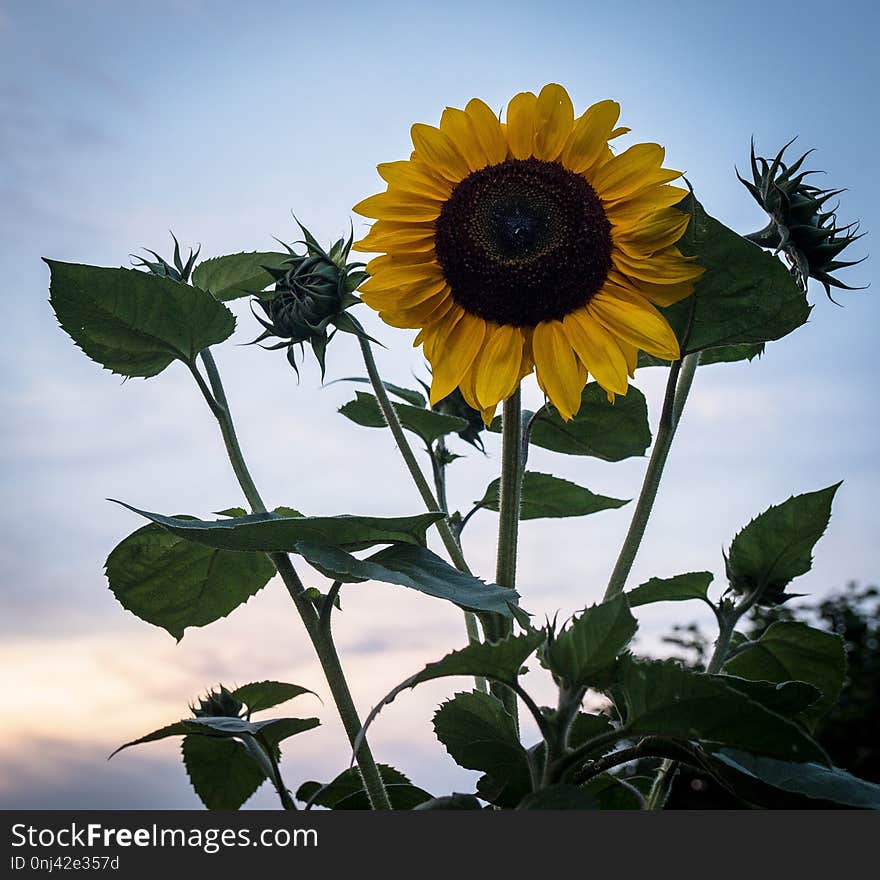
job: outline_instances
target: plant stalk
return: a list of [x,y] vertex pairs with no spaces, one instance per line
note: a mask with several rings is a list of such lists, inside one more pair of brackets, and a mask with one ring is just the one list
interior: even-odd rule
[[[322,666],[327,682],[350,742],[354,745],[362,726],[329,629],[321,626],[316,609],[305,595],[305,588],[287,553],[269,553],[269,557],[285,585],[299,613]],[[208,389],[195,364],[191,366],[191,371],[208,404],[218,421],[231,464],[253,513],[266,512],[267,508],[248,470],[236,433],[229,406],[216,364],[210,351],[206,349],[200,354],[210,385]],[[376,763],[365,737],[356,753],[356,760],[373,809],[392,809],[391,805]]]
[[693,380],[701,356],[697,353],[686,355],[683,360],[673,363],[668,377],[663,407],[653,449],[627,535],[624,541],[604,595],[605,601],[623,591],[645,532],[657,494],[665,465]]

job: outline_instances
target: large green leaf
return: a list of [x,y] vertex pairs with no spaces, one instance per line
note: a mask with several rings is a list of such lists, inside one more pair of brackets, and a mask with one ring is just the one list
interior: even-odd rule
[[677,207],[693,215],[687,230],[677,244],[684,255],[696,257],[706,272],[697,280],[693,296],[662,310],[678,336],[684,354],[718,346],[757,344],[782,338],[807,321],[810,308],[794,277],[777,257],[765,251],[708,215],[700,204],[689,196]]
[[300,686],[288,683],[268,680],[264,680],[241,686],[232,691],[232,696],[245,704],[249,713],[259,712],[283,703],[303,694],[310,694],[315,695],[313,691]]
[[[333,810],[370,810],[370,802],[358,767],[352,767],[343,772],[329,783],[323,784],[313,781],[304,782],[296,792],[297,799],[315,806],[320,806]],[[432,796],[427,792],[413,785],[405,775],[391,766],[379,764],[378,768],[393,808],[397,810],[409,810],[430,800]]]
[[691,671],[674,661],[641,661],[628,657],[619,663],[619,679],[614,688],[615,701],[624,718],[625,729],[632,734],[664,736],[679,740],[711,743],[738,748],[784,760],[827,763],[827,757],[821,748],[795,723],[784,718],[729,686],[719,677]]
[[[589,490],[566,480],[548,474],[526,471],[523,476],[520,520],[542,518],[580,516],[591,514],[602,510],[618,508],[628,503],[627,501],[594,494]],[[496,479],[488,487],[481,501],[475,503],[482,507],[494,511],[499,511],[500,479]]]
[[275,573],[275,568],[263,553],[223,551],[192,542],[151,523],[139,529],[123,540],[109,555],[106,562],[106,573],[111,590],[122,605],[141,619],[163,628],[179,640],[188,626],[204,626],[228,614],[265,586]]
[[603,773],[593,778],[583,785],[582,789],[595,799],[600,810],[638,810],[642,808],[642,800],[637,789],[609,773]]
[[387,694],[372,710],[364,723],[357,742],[362,740],[368,728],[384,706],[388,705],[403,691],[414,687],[421,683],[445,677],[464,676],[482,677],[512,685],[517,682],[523,664],[545,640],[546,634],[541,630],[535,630],[518,636],[510,636],[499,642],[482,642],[470,644],[464,648],[448,654],[440,660],[429,664],[420,672],[408,678]]
[[771,624],[757,641],[751,643],[725,664],[724,672],[744,678],[775,682],[796,681],[805,682],[817,688],[822,696],[799,716],[809,725],[814,725],[838,700],[846,675],[846,658],[843,640],[840,636],[793,621],[782,621]]
[[407,543],[425,545],[427,528],[446,514],[438,512],[405,517],[338,516],[334,517],[307,517],[264,513],[213,521],[206,521],[193,518],[171,517],[140,510],[122,502],[116,502],[182,538],[219,549],[240,551],[281,552],[296,552],[296,545],[300,542],[353,549],[361,549],[378,544],[391,543]]
[[441,705],[434,716],[434,729],[437,737],[457,764],[468,769],[481,771],[489,776],[496,787],[501,789],[492,801],[496,803],[504,799],[503,789],[521,791],[524,785],[526,791],[530,790],[530,775],[527,752],[520,742],[515,721],[496,697],[479,691],[459,693]]
[[760,595],[759,604],[770,604],[785,600],[784,590],[792,579],[809,571],[812,564],[812,550],[824,532],[830,518],[832,501],[840,483],[822,490],[793,497],[778,506],[772,506],[753,520],[737,534],[731,545],[727,561],[727,573],[731,586],[738,592],[758,591]]
[[771,711],[788,718],[797,717],[821,698],[821,693],[816,687],[803,681],[787,680],[776,683],[758,679],[753,679],[726,674],[715,676],[726,686],[743,694]]
[[[744,344],[727,345],[703,350],[699,362],[700,366],[707,366],[712,364],[738,362],[745,360],[751,361],[756,357],[760,358],[763,354],[765,349],[765,343],[742,343]],[[670,366],[670,361],[655,357],[644,352],[639,352],[637,368],[656,366]]]
[[541,789],[526,796],[516,808],[522,810],[565,810],[569,809],[586,810],[592,810],[600,807],[597,799],[589,789],[568,784],[556,784]]
[[303,543],[298,543],[295,551],[327,577],[347,583],[371,580],[404,586],[432,596],[450,601],[468,610],[494,612],[510,617],[509,603],[516,605],[519,596],[515,590],[486,583],[470,574],[461,572],[425,547],[408,544],[394,544],[365,559],[361,560],[337,548]]
[[228,338],[234,330],[235,320],[231,312],[206,291],[165,278],[129,269],[105,268],[46,260],[51,272],[50,301],[60,325],[87,356],[112,372],[129,377],[151,377],[161,372],[176,359],[192,365],[199,352]]
[[262,769],[241,743],[234,739],[192,735],[186,735],[182,743],[182,755],[187,774],[196,793],[208,810],[237,810],[254,794],[266,777]]
[[[651,443],[651,432],[648,424],[647,405],[643,394],[632,385],[625,396],[618,395],[613,403],[609,402],[605,393],[596,382],[585,385],[580,409],[574,418],[566,422],[551,405],[545,405],[534,416],[529,443],[543,448],[572,455],[592,456],[607,461],[618,461],[635,456],[642,456]],[[496,417],[488,430],[500,434],[501,419]]]
[[713,579],[713,573],[704,571],[681,574],[670,578],[653,578],[626,593],[630,607],[636,607],[647,604],[664,601],[681,601],[693,599],[706,600],[708,588]]
[[712,752],[712,758],[740,773],[780,789],[822,801],[827,801],[851,807],[880,810],[880,785],[856,777],[842,769],[811,762],[803,763],[794,763],[756,755],[733,749],[723,749]]
[[273,252],[245,252],[216,257],[202,261],[193,271],[192,280],[195,285],[213,294],[217,299],[226,301],[257,293],[275,281],[274,277],[265,267],[280,268],[285,261],[291,259],[289,254]]
[[[402,403],[392,403],[403,427],[418,435],[429,445],[442,436],[467,429],[467,421],[458,417],[444,414],[420,407]],[[364,392],[356,392],[356,400],[348,402],[340,408],[339,412],[361,426],[383,428],[387,425],[375,396]]]
[[552,672],[572,690],[589,686],[602,687],[608,684],[614,672],[617,659],[633,637],[638,625],[631,613],[626,598],[622,595],[618,595],[602,603],[588,608],[578,617],[574,617],[561,633],[548,642],[545,659]]

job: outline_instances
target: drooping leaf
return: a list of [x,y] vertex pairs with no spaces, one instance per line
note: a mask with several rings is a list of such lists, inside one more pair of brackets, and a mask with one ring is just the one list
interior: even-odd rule
[[237,810],[255,793],[266,777],[259,765],[240,742],[234,739],[193,735],[186,735],[182,742],[183,763],[194,790],[208,810]]
[[219,549],[240,551],[281,552],[296,552],[296,545],[301,542],[352,549],[360,549],[382,543],[397,543],[426,544],[426,528],[444,516],[442,512],[428,513],[407,517],[377,517],[365,516],[307,517],[264,513],[213,521],[207,521],[194,518],[170,517],[137,509],[122,502],[116,502],[182,538]]
[[[369,798],[358,767],[350,767],[326,785],[313,781],[303,783],[296,792],[296,798],[301,801],[333,810],[370,810]],[[397,810],[409,810],[431,799],[431,795],[411,783],[407,776],[394,768],[384,764],[379,764],[378,768],[393,808]]]
[[50,301],[61,326],[86,355],[110,371],[128,377],[151,377],[161,372],[176,359],[192,365],[199,352],[228,338],[234,330],[235,318],[229,310],[206,291],[165,278],[130,269],[113,269],[46,260],[51,270]]
[[641,661],[628,657],[621,660],[618,669],[619,680],[614,687],[614,698],[625,720],[625,729],[635,735],[657,735],[685,741],[697,741],[744,749],[783,760],[827,762],[826,754],[798,725],[767,709],[744,694],[726,685],[720,678],[689,670],[674,661]]
[[662,310],[680,340],[683,354],[721,346],[753,345],[782,338],[806,322],[810,312],[806,297],[794,278],[779,258],[765,251],[708,215],[700,203],[688,196],[677,208],[693,215],[691,222],[677,246],[685,256],[694,256],[706,270],[696,283],[693,296]]
[[[421,392],[411,389],[402,387],[392,383],[383,381],[382,383],[387,391],[409,405],[416,407],[427,408],[427,401],[425,397]],[[349,382],[368,385],[372,384],[370,379],[365,377],[348,377],[339,379],[333,381],[338,382]],[[327,385],[335,383],[332,382]]]
[[669,578],[652,578],[625,594],[631,608],[662,601],[681,601],[693,599],[706,600],[708,588],[714,577],[711,572],[690,572]]
[[162,627],[179,640],[187,627],[200,627],[226,616],[265,586],[275,573],[275,568],[263,553],[223,551],[190,541],[152,523],[139,529],[123,540],[109,555],[106,562],[106,573],[111,591],[125,608],[147,622]]
[[750,593],[756,590],[760,593],[759,604],[775,604],[786,600],[785,589],[794,578],[807,572],[811,569],[813,548],[824,532],[830,519],[832,501],[840,483],[825,489],[792,497],[778,506],[772,506],[754,519],[738,533],[732,542],[727,560],[727,574],[732,588],[739,593]]
[[276,280],[265,267],[280,269],[285,261],[291,259],[289,254],[273,252],[244,252],[207,259],[198,264],[193,271],[192,280],[195,285],[209,292],[220,301],[227,301],[259,292]]
[[[571,482],[548,474],[527,471],[523,474],[522,497],[520,515],[521,520],[555,517],[584,516],[603,510],[618,508],[630,502],[596,494]],[[500,479],[496,479],[488,487],[481,501],[477,502],[481,507],[497,512],[499,508],[500,490]]]
[[821,801],[827,801],[850,807],[880,810],[880,785],[859,778],[842,769],[811,762],[789,762],[752,754],[744,751],[728,748],[714,751],[710,757],[739,772],[780,789]]
[[541,789],[526,796],[520,803],[517,809],[522,810],[592,810],[600,808],[597,798],[588,789],[568,784],[556,784]]
[[[464,419],[404,403],[392,403],[403,427],[418,435],[429,445],[442,436],[467,429],[467,423]],[[341,407],[339,412],[361,426],[384,428],[387,424],[374,395],[362,392],[356,392],[356,400],[348,402]]]
[[283,682],[266,680],[252,683],[241,686],[232,691],[232,695],[247,706],[248,711],[252,713],[262,711],[288,701],[300,695],[307,694],[315,695],[313,691],[300,686]]
[[[643,456],[651,442],[651,433],[648,423],[647,405],[643,394],[632,385],[625,396],[618,395],[613,403],[609,403],[606,393],[596,382],[585,385],[580,410],[571,421],[565,422],[551,405],[544,405],[533,418],[529,444],[571,455],[590,456],[613,462],[636,456]],[[499,416],[491,423],[489,430],[495,433],[501,432],[501,420]]]
[[[515,721],[496,697],[479,691],[459,693],[441,705],[434,717],[434,729],[437,737],[457,764],[468,769],[481,771],[491,777],[494,784],[502,789],[515,789],[519,794],[524,784],[527,792],[531,787],[527,752],[520,742]],[[503,791],[497,793],[493,803],[503,798]]]
[[820,692],[821,697],[800,714],[802,720],[812,727],[837,702],[844,683],[846,671],[846,657],[843,641],[840,636],[794,621],[779,621],[772,624],[757,641],[752,642],[724,665],[724,671],[742,678],[763,680],[777,683],[791,680],[809,683]]
[[515,683],[525,660],[534,653],[547,637],[543,630],[534,630],[521,635],[508,637],[502,641],[474,643],[448,654],[440,660],[429,664],[420,672],[408,678],[386,695],[372,710],[365,721],[355,745],[356,750],[364,735],[383,707],[391,702],[403,691],[414,687],[421,683],[445,677],[462,676],[484,677],[490,680],[511,684]]
[[578,617],[573,618],[562,632],[548,642],[545,659],[554,675],[562,679],[570,689],[576,689],[590,686],[604,687],[613,675],[617,659],[631,640],[638,625],[629,608],[626,598],[619,594],[611,599],[587,609]]
[[298,543],[295,551],[327,577],[347,583],[371,580],[404,586],[432,596],[450,601],[468,610],[495,612],[508,617],[512,615],[508,603],[516,604],[518,599],[517,591],[492,584],[487,584],[474,576],[457,570],[427,548],[409,544],[395,544],[361,560],[337,548],[303,543]]

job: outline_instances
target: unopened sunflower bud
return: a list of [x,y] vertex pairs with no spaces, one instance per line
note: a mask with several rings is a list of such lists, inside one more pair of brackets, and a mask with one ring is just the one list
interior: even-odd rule
[[286,348],[288,361],[298,373],[294,346],[310,344],[324,376],[326,346],[338,330],[364,336],[361,327],[345,310],[361,301],[353,292],[368,277],[361,269],[364,263],[347,263],[353,238],[338,241],[326,252],[305,228],[301,225],[306,253],[298,254],[286,244],[290,257],[279,267],[266,267],[276,282],[273,290],[258,294],[255,301],[264,313],[265,318],[254,312],[265,331],[253,342],[260,343],[273,337],[280,340],[277,344],[262,346],[272,350]]
[[838,259],[844,249],[862,236],[857,222],[839,226],[836,215],[837,205],[830,209],[826,204],[844,190],[824,190],[805,182],[806,177],[820,172],[801,170],[810,150],[789,166],[781,160],[791,142],[785,145],[772,161],[756,156],[752,142],[750,158],[753,179],[751,183],[737,173],[739,179],[771,218],[766,228],[745,237],[759,245],[784,254],[801,287],[806,291],[808,278],[812,277],[820,282],[831,300],[831,287],[850,290],[861,289],[842,282],[832,274],[838,270],[858,264],[863,260],[843,261]]
[[147,248],[142,248],[155,258],[155,262],[135,254],[129,255],[136,261],[134,264],[136,268],[146,268],[150,274],[169,278],[180,283],[189,283],[191,273],[200,252],[200,246],[194,251],[190,247],[190,254],[185,264],[182,259],[179,244],[172,231],[172,237],[174,241],[174,249],[173,262],[169,263],[156,252]]
[[190,707],[195,718],[212,717],[239,717],[244,705],[228,689],[221,685],[219,691],[209,691],[205,698],[200,698],[198,707],[194,706]]

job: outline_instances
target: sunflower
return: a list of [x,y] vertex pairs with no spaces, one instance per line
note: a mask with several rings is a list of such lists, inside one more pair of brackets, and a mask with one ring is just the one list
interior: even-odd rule
[[656,306],[667,306],[689,295],[702,270],[675,247],[690,218],[673,207],[687,192],[668,183],[682,174],[662,167],[666,151],[656,143],[638,144],[616,155],[608,142],[630,130],[617,126],[620,106],[610,99],[595,104],[576,120],[567,91],[551,83],[538,94],[520,93],[508,104],[505,123],[480,99],[472,99],[463,110],[446,108],[438,128],[418,123],[411,130],[414,149],[409,159],[377,166],[388,189],[359,203],[353,210],[376,221],[354,249],[381,255],[368,262],[369,279],[361,287],[362,299],[393,327],[419,329],[417,339],[432,367],[431,404],[459,388],[467,402],[490,421],[498,403],[513,394],[521,380],[534,370],[540,387],[566,420],[577,412],[589,373],[610,396],[626,393],[640,350],[669,361],[680,357],[676,336]]

